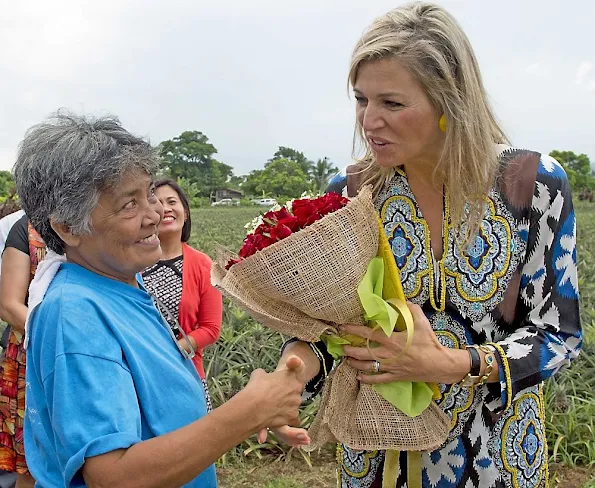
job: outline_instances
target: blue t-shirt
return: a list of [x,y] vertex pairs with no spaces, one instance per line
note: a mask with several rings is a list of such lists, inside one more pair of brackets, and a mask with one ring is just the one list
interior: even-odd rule
[[[25,418],[25,444],[27,464],[38,485],[44,488],[85,486],[80,470],[86,458],[129,447],[141,441],[171,432],[205,416],[207,411],[200,379],[192,362],[183,358],[147,292],[142,287],[138,288],[101,276],[75,264],[68,263],[62,265],[48,289],[44,301],[35,309],[30,325],[31,336],[27,354],[27,410]],[[214,465],[185,486],[196,488],[213,488],[217,486]]]

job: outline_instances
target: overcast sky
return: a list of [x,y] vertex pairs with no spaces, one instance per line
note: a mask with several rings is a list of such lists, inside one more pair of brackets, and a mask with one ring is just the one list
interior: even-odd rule
[[[0,169],[9,169],[15,161],[16,149],[26,129],[60,107],[92,114],[116,113],[127,129],[149,138],[155,144],[189,130],[202,130],[218,150],[218,159],[234,167],[236,175],[261,167],[280,145],[295,147],[313,160],[327,155],[338,167],[350,163],[355,103],[348,95],[346,81],[351,50],[364,29],[377,16],[402,3],[394,0],[160,0],[0,0]],[[595,2],[591,0],[502,0],[495,2],[472,0],[446,0],[438,2],[451,11],[466,31],[478,56],[484,80],[496,113],[516,145],[545,152],[555,149],[583,152],[595,161]]]

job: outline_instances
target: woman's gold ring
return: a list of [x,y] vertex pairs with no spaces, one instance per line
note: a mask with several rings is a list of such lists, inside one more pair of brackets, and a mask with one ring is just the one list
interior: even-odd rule
[[374,373],[379,373],[380,371],[380,364],[377,360],[373,362],[373,367],[372,369]]

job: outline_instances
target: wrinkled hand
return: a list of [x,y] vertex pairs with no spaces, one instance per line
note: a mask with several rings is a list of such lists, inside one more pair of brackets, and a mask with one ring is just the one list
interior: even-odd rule
[[[294,420],[281,425],[267,424],[271,429],[277,438],[282,442],[293,447],[298,447],[302,445],[308,445],[310,442],[310,438],[306,430],[299,427],[300,423],[298,415]],[[286,362],[280,364],[275,372],[292,371],[300,383],[300,405],[301,403],[301,393],[305,385],[304,372],[305,367],[301,359],[295,356],[290,356]],[[268,430],[265,428],[258,432],[257,437],[258,442],[262,443],[266,442],[268,435]]]
[[255,415],[259,422],[258,432],[260,437],[262,431],[266,432],[266,427],[276,428],[287,425],[292,426],[299,426],[299,408],[302,402],[302,390],[304,389],[303,374],[304,363],[298,356],[292,356],[280,367],[272,373],[267,373],[261,369],[254,370],[250,376],[250,380],[242,393],[255,403]]
[[[465,364],[469,362],[467,351],[451,349],[441,345],[428,320],[420,307],[412,302],[406,302],[414,319],[414,331],[412,343],[405,351],[404,349],[407,339],[407,332],[394,332],[388,338],[381,329],[374,330],[366,326],[345,325],[341,327],[343,332],[360,336],[377,344],[377,348],[370,345],[370,350],[366,347],[342,346],[349,365],[362,372],[357,376],[361,382],[371,384],[399,381],[427,382],[452,384],[461,380],[465,375]],[[374,361],[380,361],[380,374],[373,373]]]
[[[280,427],[270,429],[281,442],[292,447],[298,447],[310,444],[311,440],[306,429],[295,427],[288,425],[284,425]],[[262,444],[268,439],[268,433],[267,429],[262,429],[257,435],[258,442]]]

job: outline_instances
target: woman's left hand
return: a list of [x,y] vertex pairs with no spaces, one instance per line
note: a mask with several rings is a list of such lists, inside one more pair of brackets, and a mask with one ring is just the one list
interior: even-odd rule
[[[462,380],[469,371],[470,367],[469,354],[463,349],[453,349],[443,346],[439,341],[423,311],[418,305],[407,302],[414,321],[414,331],[412,343],[404,350],[407,339],[407,332],[394,332],[388,338],[381,329],[374,330],[367,326],[344,325],[340,329],[346,333],[360,336],[378,344],[378,347],[365,347],[342,346],[349,365],[362,372],[357,376],[361,382],[371,384],[401,381],[427,382],[453,384]],[[380,363],[379,373],[374,373],[374,364],[376,360]]]
[[198,346],[197,345],[196,341],[193,337],[189,336],[186,337],[188,337],[188,341],[184,338],[179,339],[178,342],[179,346],[181,347],[188,353],[196,352]]

